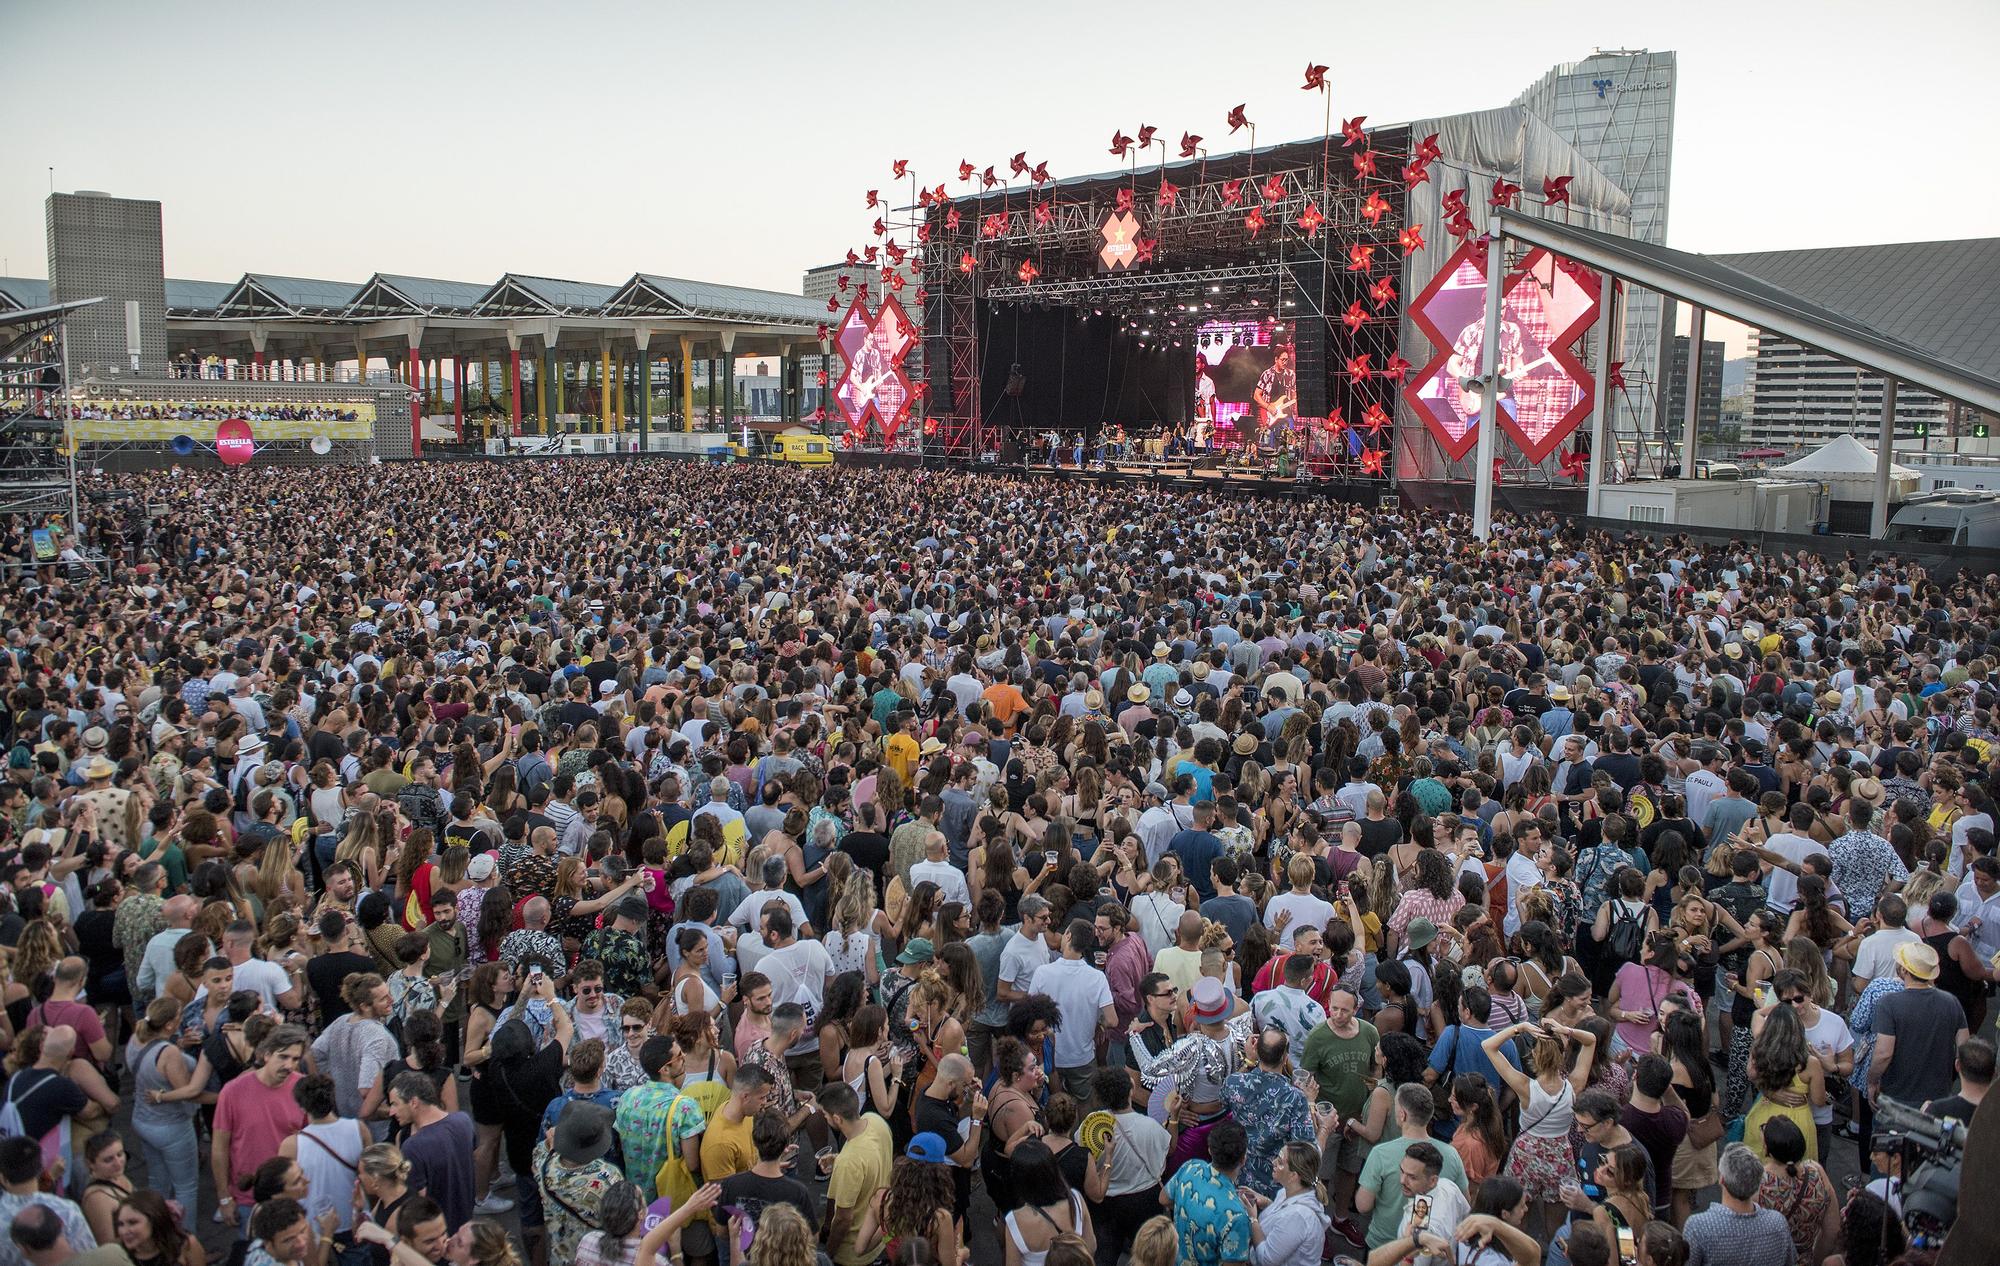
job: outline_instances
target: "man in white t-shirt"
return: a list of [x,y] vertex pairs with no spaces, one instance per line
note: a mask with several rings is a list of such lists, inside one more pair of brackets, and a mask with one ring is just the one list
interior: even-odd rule
[[259,995],[261,1009],[270,1014],[301,1007],[303,1003],[302,984],[290,972],[274,963],[253,956],[257,928],[248,921],[238,921],[225,928],[222,950],[233,966],[232,990],[238,991],[251,990]]
[[817,1026],[829,983],[834,973],[831,957],[819,941],[800,939],[790,911],[777,906],[763,913],[761,925],[763,941],[771,950],[760,961],[757,969],[770,980],[773,1006],[790,1002],[802,1005],[807,1023],[799,1040],[784,1053],[798,1089],[815,1089],[821,1080]]
[[1814,815],[1812,807],[1802,802],[1792,807],[1791,830],[1772,834],[1759,851],[1765,861],[1771,865],[1766,881],[1768,906],[1775,911],[1789,915],[1797,896],[1798,882],[1797,869],[1808,855],[1828,856],[1827,849],[1804,832],[1810,828]]
[[1334,906],[1310,892],[1310,885],[1317,871],[1312,858],[1303,854],[1294,854],[1287,866],[1287,877],[1293,886],[1292,890],[1271,898],[1266,907],[1264,922],[1276,932],[1282,949],[1293,949],[1293,938],[1300,929],[1309,928],[1322,931],[1335,916]]
[[1893,973],[1895,969],[1895,950],[1901,945],[1919,940],[1918,935],[1906,927],[1907,906],[1902,896],[1891,893],[1877,901],[1874,917],[1878,927],[1861,940],[1851,972],[1853,993],[1858,997],[1872,980]]
[[1455,1259],[1452,1247],[1459,1223],[1471,1212],[1468,1200],[1455,1183],[1441,1180],[1443,1160],[1441,1151],[1429,1140],[1410,1144],[1399,1161],[1404,1208],[1397,1239],[1370,1252],[1371,1259],[1394,1245],[1402,1250],[1387,1260],[1406,1260],[1413,1255],[1418,1266],[1453,1266]]
[[917,885],[926,881],[936,883],[945,902],[957,902],[969,909],[972,903],[964,873],[949,863],[947,838],[940,832],[931,831],[925,842],[925,859],[912,865],[910,872],[910,887],[913,892]]
[[1508,885],[1507,908],[1503,922],[1503,932],[1509,939],[1518,933],[1522,922],[1519,906],[1521,896],[1542,884],[1543,877],[1537,860],[1544,846],[1540,827],[1528,822],[1517,829],[1515,849],[1506,859],[1505,872]]
[[1065,1090],[1080,1101],[1088,1100],[1092,1075],[1096,1069],[1096,1036],[1100,1027],[1111,1029],[1118,1023],[1113,997],[1106,975],[1088,961],[1097,944],[1093,926],[1082,918],[1072,921],[1064,936],[1062,957],[1035,970],[1030,992],[1053,998],[1061,1012],[1063,1021],[1055,1034],[1054,1060]]
[[1051,918],[1050,906],[1045,898],[1031,894],[1022,897],[1018,907],[1021,920],[1018,936],[1007,942],[1002,952],[997,985],[998,1001],[1008,1003],[1020,1000],[1033,992],[1033,977],[1040,968],[1049,962],[1051,955],[1044,938]]
[[764,907],[772,901],[782,901],[790,912],[795,927],[804,927],[808,921],[801,901],[797,896],[782,889],[788,868],[783,857],[765,857],[761,870],[754,879],[762,882],[762,887],[752,889],[727,916],[726,922],[744,931],[751,931],[759,926]]

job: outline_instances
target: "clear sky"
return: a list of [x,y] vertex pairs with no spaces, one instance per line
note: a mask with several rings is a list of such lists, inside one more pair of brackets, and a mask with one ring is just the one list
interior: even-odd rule
[[44,198],[53,165],[55,186],[162,200],[168,275],[230,281],[250,270],[360,282],[376,270],[485,282],[508,270],[615,284],[642,271],[797,291],[802,271],[866,240],[865,189],[888,186],[892,158],[956,188],[956,162],[994,163],[1021,149],[1062,176],[1106,169],[1113,128],[1200,132],[1215,151],[1230,146],[1223,114],[1243,101],[1263,144],[1319,133],[1321,99],[1298,89],[1307,59],[1329,64],[1335,112],[1389,122],[1503,105],[1551,66],[1606,46],[1677,51],[1679,78],[1669,244],[1705,253],[1994,235],[2000,231],[1999,82],[1989,61],[2000,36],[2000,0],[1681,0],[1676,4],[1610,5],[1594,0],[1086,4],[1015,0],[992,4],[774,0],[757,6],[627,0],[272,3],[268,0],[0,0],[0,47],[7,50],[10,135],[0,150],[0,257],[14,274],[45,276]]

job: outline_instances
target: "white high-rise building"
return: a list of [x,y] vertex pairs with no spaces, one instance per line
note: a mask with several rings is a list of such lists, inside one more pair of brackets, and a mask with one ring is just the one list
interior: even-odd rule
[[[1539,116],[1631,198],[1632,238],[1664,246],[1667,225],[1676,87],[1676,55],[1672,52],[1615,50],[1598,52],[1578,62],[1559,65],[1527,89],[1514,102]],[[1623,361],[1629,389],[1622,394],[1616,426],[1617,434],[1654,436],[1655,401],[1661,380],[1663,299],[1652,291],[1629,289],[1618,359]]]

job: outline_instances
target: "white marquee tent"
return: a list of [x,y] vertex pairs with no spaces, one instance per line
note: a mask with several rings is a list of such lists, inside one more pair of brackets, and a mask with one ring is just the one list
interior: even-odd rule
[[[1878,454],[1851,435],[1843,435],[1830,440],[1817,451],[1767,473],[1779,477],[1825,483],[1831,500],[1868,502],[1873,498]],[[1897,502],[1915,494],[1921,485],[1919,471],[1892,462],[1890,469],[1890,502]]]

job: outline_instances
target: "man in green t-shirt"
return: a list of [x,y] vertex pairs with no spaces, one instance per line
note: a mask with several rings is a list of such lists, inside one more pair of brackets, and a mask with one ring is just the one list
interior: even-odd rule
[[1392,1111],[1399,1136],[1377,1142],[1366,1159],[1355,1194],[1356,1212],[1371,1215],[1366,1231],[1367,1246],[1371,1251],[1397,1237],[1406,1201],[1402,1185],[1401,1160],[1412,1143],[1428,1141],[1439,1150],[1443,1161],[1442,1175],[1465,1193],[1468,1184],[1461,1158],[1450,1145],[1429,1137],[1428,1129],[1433,1113],[1433,1100],[1428,1086],[1413,1081],[1398,1088]]
[[1368,1144],[1343,1126],[1362,1115],[1371,1089],[1379,1033],[1372,1024],[1357,1017],[1358,999],[1352,990],[1338,987],[1327,996],[1325,1021],[1307,1035],[1300,1064],[1317,1079],[1319,1102],[1331,1105],[1343,1124],[1340,1146],[1323,1154],[1320,1178],[1332,1180],[1336,1211],[1351,1208],[1356,1181],[1367,1152]]

